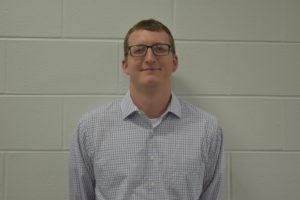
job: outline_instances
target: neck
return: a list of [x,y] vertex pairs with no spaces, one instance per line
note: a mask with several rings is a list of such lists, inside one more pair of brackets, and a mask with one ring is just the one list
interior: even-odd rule
[[130,91],[131,97],[134,103],[138,108],[138,109],[142,111],[150,118],[156,118],[161,116],[166,110],[169,104],[171,97],[171,89],[170,87],[160,88],[162,87],[157,88],[155,87],[138,89],[131,86],[130,87]]

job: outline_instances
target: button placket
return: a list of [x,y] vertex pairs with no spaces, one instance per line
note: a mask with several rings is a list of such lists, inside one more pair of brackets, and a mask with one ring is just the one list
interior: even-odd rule
[[158,178],[156,172],[157,166],[156,154],[157,156],[157,144],[155,136],[155,132],[152,128],[149,132],[149,134],[147,142],[147,163],[148,167],[147,176],[148,174],[147,180],[148,178],[147,185],[146,183],[148,189],[152,189],[156,187],[158,183],[157,178]]

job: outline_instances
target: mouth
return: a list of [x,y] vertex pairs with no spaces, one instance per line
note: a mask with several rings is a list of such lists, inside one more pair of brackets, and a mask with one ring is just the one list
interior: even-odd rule
[[156,68],[152,67],[150,68],[146,68],[139,70],[142,71],[151,71],[149,72],[154,71],[161,71],[161,68]]

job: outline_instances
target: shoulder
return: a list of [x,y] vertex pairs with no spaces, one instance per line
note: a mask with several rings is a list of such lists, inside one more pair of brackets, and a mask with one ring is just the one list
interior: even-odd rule
[[221,125],[220,125],[219,121],[216,116],[209,112],[185,100],[181,99],[179,99],[181,106],[182,117],[182,121],[194,127],[199,127],[197,128],[206,132],[204,133],[211,135],[218,134],[222,133]]
[[102,123],[110,119],[113,119],[120,115],[121,110],[120,105],[120,99],[118,99],[113,101],[112,101],[96,108],[85,113],[80,117],[79,121],[79,125],[82,126],[90,126],[95,124]]
[[216,116],[207,111],[206,111],[199,107],[194,105],[191,103],[184,100],[180,100],[182,109],[182,114],[183,112],[182,119],[187,123],[189,127],[193,127],[198,136],[202,139],[205,144],[204,146],[206,150],[203,151],[207,152],[212,151],[217,154],[217,152],[215,151],[221,150],[223,145],[223,130]]
[[211,113],[189,102],[185,100],[181,99],[179,99],[181,106],[182,113],[183,117],[194,118],[198,119],[196,120],[201,120],[215,122],[217,123],[218,121],[216,117]]

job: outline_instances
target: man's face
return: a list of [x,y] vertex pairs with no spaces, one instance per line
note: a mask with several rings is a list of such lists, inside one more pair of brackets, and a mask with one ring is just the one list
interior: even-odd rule
[[[168,55],[161,56],[157,56],[153,53],[151,48],[148,48],[145,56],[139,57],[132,57],[129,51],[128,56],[124,59],[122,63],[123,67],[123,71],[130,77],[130,83],[137,87],[139,86],[170,85],[171,80],[170,79],[172,74],[177,68],[178,61],[177,60],[177,56],[170,51]],[[170,44],[168,35],[165,31],[156,32],[144,30],[138,30],[133,32],[132,32],[128,39],[129,46],[136,45],[145,45],[150,46],[156,44]]]

